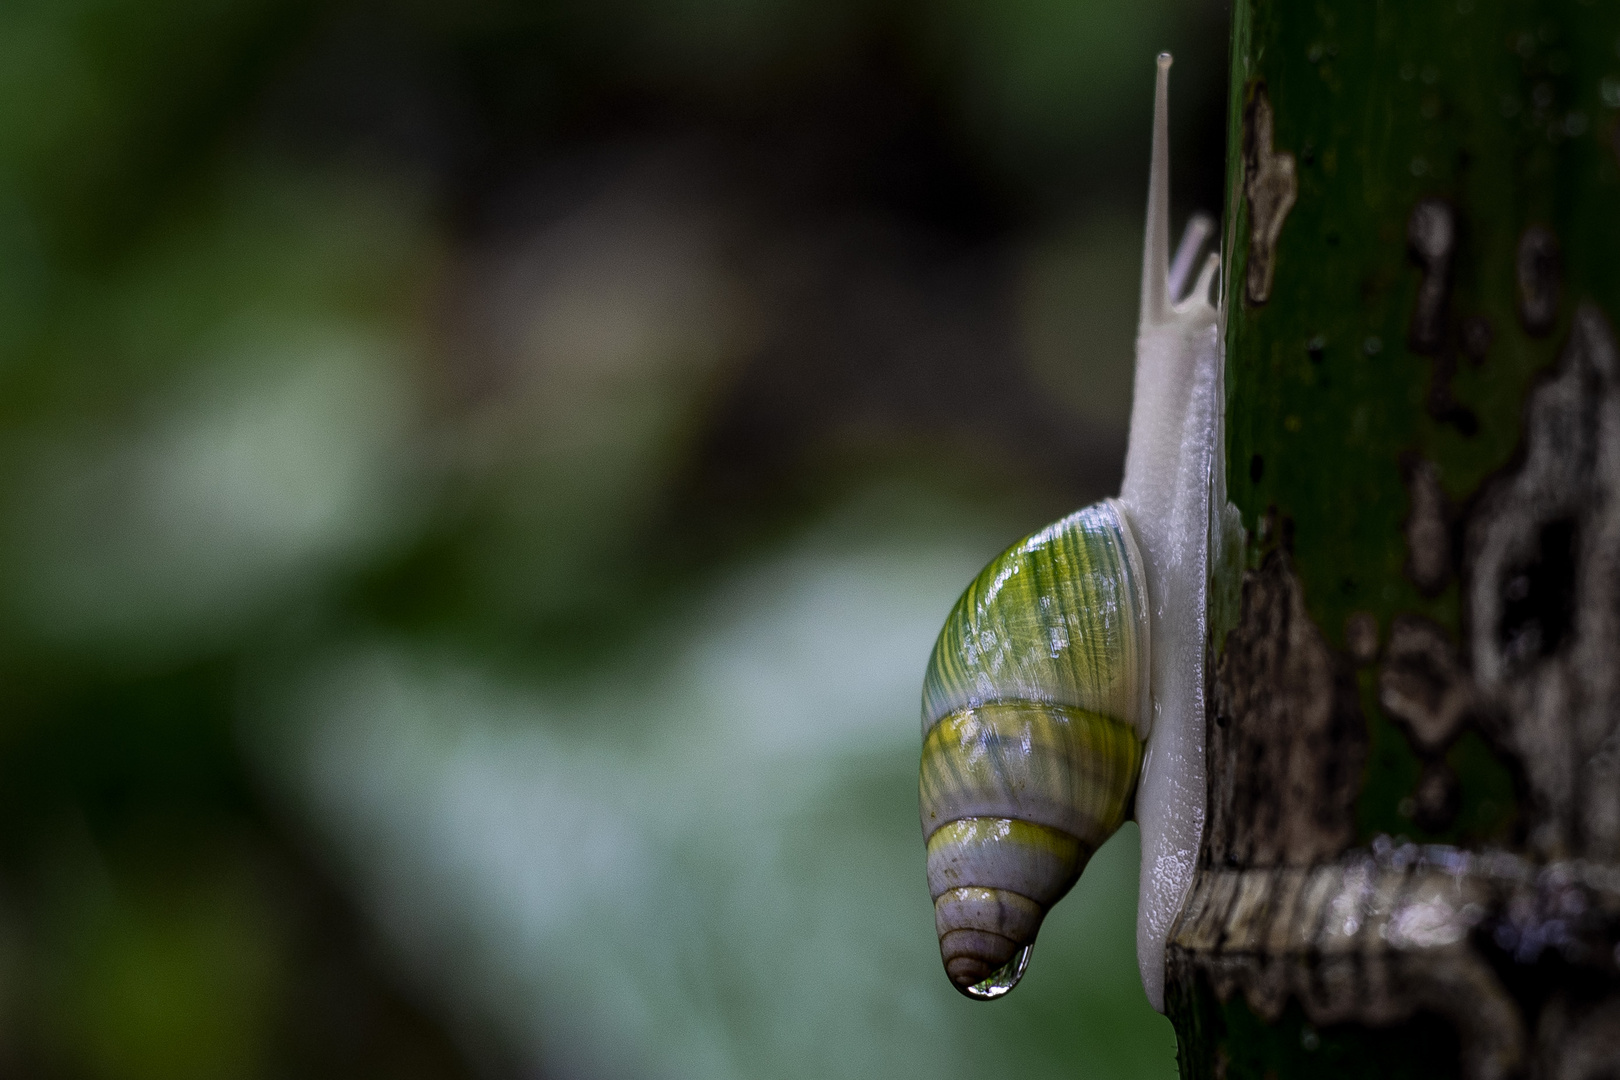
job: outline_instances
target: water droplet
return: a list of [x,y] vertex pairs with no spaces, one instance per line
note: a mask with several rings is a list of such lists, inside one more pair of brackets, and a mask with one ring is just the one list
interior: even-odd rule
[[1012,990],[1022,978],[1028,965],[1033,946],[1025,945],[1008,962],[984,980],[966,988],[965,993],[969,996],[981,1000],[993,1000],[1003,996]]

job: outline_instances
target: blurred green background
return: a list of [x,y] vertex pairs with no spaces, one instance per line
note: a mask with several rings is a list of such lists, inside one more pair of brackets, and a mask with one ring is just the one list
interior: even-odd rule
[[1221,205],[1226,14],[1215,0],[698,0],[519,3],[502,0],[7,0],[0,26],[0,1075],[31,1078],[1171,1076],[1175,1039],[1144,1001],[1134,965],[1135,829],[1127,825],[1051,919],[1019,993],[988,1007],[958,998],[938,965],[915,804],[918,690],[931,639],[969,575],[1014,538],[1116,488],[1123,456],[1155,52],[1172,49],[1175,216]]

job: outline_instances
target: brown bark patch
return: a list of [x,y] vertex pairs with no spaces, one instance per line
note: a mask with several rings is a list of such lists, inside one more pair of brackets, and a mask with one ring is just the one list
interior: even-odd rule
[[1379,630],[1377,617],[1369,612],[1357,611],[1347,617],[1344,631],[1346,646],[1354,662],[1358,665],[1368,665],[1377,659],[1379,644]]
[[1407,338],[1414,352],[1427,355],[1437,355],[1446,341],[1446,311],[1451,289],[1452,263],[1457,241],[1456,215],[1451,206],[1442,199],[1430,198],[1419,201],[1408,218],[1408,252],[1423,271]]
[[1531,225],[1521,236],[1516,255],[1516,272],[1520,318],[1526,332],[1537,337],[1544,336],[1552,330],[1556,321],[1561,280],[1561,263],[1557,241],[1550,231],[1540,225]]
[[1379,705],[1404,728],[1418,750],[1431,755],[1442,753],[1462,728],[1475,704],[1472,681],[1452,642],[1441,627],[1422,617],[1403,615],[1394,620],[1384,665],[1379,672]]
[[1333,652],[1305,610],[1302,589],[1285,553],[1274,550],[1259,570],[1245,574],[1239,624],[1228,636],[1215,672],[1214,719],[1208,735],[1209,809],[1204,861],[1214,865],[1304,865],[1339,856],[1354,840],[1354,808],[1367,748],[1367,735],[1350,660]]
[[1402,467],[1408,493],[1409,509],[1405,524],[1405,535],[1408,551],[1405,572],[1424,595],[1433,596],[1442,592],[1452,575],[1451,513],[1441,484],[1439,469],[1435,464],[1414,454],[1403,457]]
[[1296,161],[1291,153],[1275,150],[1273,139],[1273,114],[1264,83],[1256,85],[1244,115],[1243,141],[1245,170],[1244,191],[1248,204],[1250,229],[1245,293],[1250,304],[1263,304],[1269,297],[1274,277],[1276,245],[1286,218],[1297,197]]
[[1523,769],[1531,849],[1544,857],[1620,858],[1620,632],[1620,357],[1613,330],[1598,308],[1581,305],[1555,371],[1529,395],[1521,458],[1483,489],[1468,520],[1464,549],[1465,628],[1475,690],[1490,706],[1488,734]]

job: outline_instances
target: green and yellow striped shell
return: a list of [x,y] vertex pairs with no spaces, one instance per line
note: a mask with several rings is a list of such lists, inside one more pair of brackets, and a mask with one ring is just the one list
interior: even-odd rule
[[1149,719],[1147,594],[1142,562],[1123,510],[1115,500],[1104,500],[1031,535],[988,564],[957,601],[935,645],[924,684],[920,808],[941,954],[948,976],[960,991],[974,998],[997,998],[1018,982],[1045,912],[1072,887],[1090,857],[1131,812]]

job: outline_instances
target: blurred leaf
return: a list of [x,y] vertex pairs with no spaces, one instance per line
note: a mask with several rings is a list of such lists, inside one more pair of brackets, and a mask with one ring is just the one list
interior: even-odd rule
[[[404,645],[357,642],[346,660],[325,649],[307,672],[289,671],[254,696],[267,705],[251,732],[267,777],[307,809],[404,954],[418,958],[422,978],[446,979],[558,1070],[585,1059],[599,1075],[740,1076],[1066,1076],[1091,1061],[1127,1076],[1167,1075],[1173,1066],[1169,1026],[1146,1005],[1134,964],[1135,833],[1112,843],[1039,947],[1032,974],[1010,1007],[984,1008],[960,999],[941,973],[916,818],[917,677],[949,600],[993,546],[937,524],[927,536],[872,537],[845,551],[807,542],[727,577],[658,630],[620,640],[615,664],[561,687],[531,688],[491,674],[466,657]],[[950,521],[949,509],[933,502],[929,522]]]
[[179,168],[197,159],[254,91],[266,56],[275,54],[308,5],[275,0],[18,0],[0,9],[0,192],[8,189],[28,207],[60,256],[100,256],[146,218]]
[[384,316],[400,302],[388,292],[408,283],[422,244],[407,225],[369,201],[380,195],[308,184],[295,191],[252,185],[232,190],[93,287],[74,291],[49,348],[11,372],[10,430],[0,429],[6,460],[0,467],[0,538],[9,556],[0,595],[12,615],[10,634],[146,659],[220,647],[224,636],[384,543],[401,526],[402,502],[414,480],[408,440],[419,413],[413,350]]
[[43,981],[48,996],[42,1007],[53,1058],[70,1069],[103,1080],[208,1080],[247,1077],[257,1073],[277,1003],[282,929],[260,893],[244,875],[244,867],[226,862],[192,867],[180,878],[112,882],[94,865],[78,870],[78,888],[56,899],[53,931],[58,937],[55,954],[63,962]]

